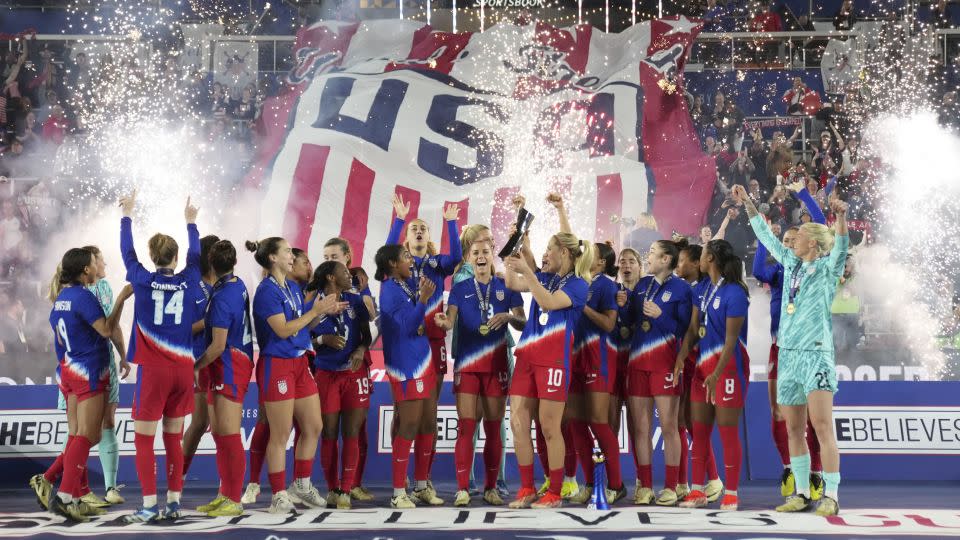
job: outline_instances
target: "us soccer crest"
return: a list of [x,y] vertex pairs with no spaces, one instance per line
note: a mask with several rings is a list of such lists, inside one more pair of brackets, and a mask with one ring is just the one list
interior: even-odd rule
[[430,258],[428,262],[428,263],[432,268],[436,269],[438,265],[437,259],[433,258]]
[[288,389],[287,384],[285,380],[282,380],[278,382],[278,390],[280,394],[284,395],[286,394]]
[[503,290],[500,290],[496,291],[496,297],[498,301],[504,301],[505,297],[505,291]]
[[673,294],[669,291],[665,291],[662,295],[661,297],[663,302],[668,302]]
[[418,379],[416,382],[416,389],[418,393],[422,393],[424,388],[422,379]]
[[715,309],[719,309],[721,299],[718,297],[714,300],[713,304],[713,308]]
[[349,306],[346,310],[347,315],[350,319],[354,319],[355,317],[355,312],[352,306]]

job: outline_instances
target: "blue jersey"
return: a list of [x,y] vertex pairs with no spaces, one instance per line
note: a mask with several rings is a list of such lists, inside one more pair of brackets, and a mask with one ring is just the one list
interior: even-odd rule
[[627,293],[627,297],[626,304],[622,307],[618,306],[617,326],[610,338],[616,343],[618,351],[629,350],[632,341],[633,329],[632,303],[634,297],[633,292],[636,287],[636,283],[633,289],[629,289],[622,283],[617,283],[617,292],[623,291]]
[[[212,287],[201,279],[198,287],[191,290],[191,298],[189,303],[194,314],[194,322],[204,320],[211,297]],[[196,360],[200,359],[209,344],[209,333],[202,331],[197,333],[193,334],[193,353]]]
[[323,335],[336,335],[346,338],[346,343],[343,349],[339,350],[319,344],[315,349],[314,368],[329,371],[339,371],[348,369],[350,365],[350,356],[360,345],[362,336],[361,331],[362,326],[369,324],[370,317],[361,295],[346,292],[342,294],[341,301],[349,303],[347,309],[336,316],[325,316],[311,332],[312,336],[317,337]]
[[[629,363],[630,369],[657,372],[669,372],[673,370],[681,341],[689,326],[692,313],[693,299],[693,290],[689,284],[682,279],[670,276],[661,284],[652,276],[645,276],[634,289],[634,297],[631,302],[632,309],[633,333]],[[646,316],[643,312],[644,301],[653,301],[661,310],[661,315],[656,318]]]
[[238,357],[236,353],[241,353],[240,357],[253,362],[253,343],[248,294],[246,286],[240,278],[220,282],[213,288],[205,321],[205,341],[209,343],[214,328],[227,329],[226,345],[221,358],[225,366],[232,366],[232,360]]
[[747,341],[749,301],[747,293],[739,284],[721,282],[718,288],[711,286],[700,304],[700,326],[705,327],[706,332],[699,342],[699,351],[698,365],[705,364],[714,367],[719,359],[725,342],[727,318],[744,318],[737,344],[734,348],[733,354],[725,369],[730,372],[735,371],[744,378],[747,374],[748,360],[746,351]]
[[[602,331],[595,323],[585,316],[581,316],[574,332],[574,351],[575,359],[572,371],[583,373],[589,373],[598,372],[605,377],[608,372],[608,360],[616,360],[616,343],[609,333]],[[618,289],[617,285],[611,278],[601,274],[593,279],[589,285],[585,307],[589,307],[599,313],[610,311],[617,311],[616,296]]]
[[195,361],[194,355],[192,325],[195,321],[193,307],[189,305],[195,289],[199,288],[200,277],[199,260],[200,252],[199,233],[195,224],[187,224],[188,246],[185,269],[178,273],[166,269],[155,272],[147,271],[138,260],[133,241],[131,219],[125,216],[121,221],[121,249],[126,269],[126,279],[133,287],[135,297],[134,321],[127,353],[128,361],[143,365],[167,362],[179,366],[192,367]]
[[549,290],[562,290],[573,303],[565,309],[544,312],[534,298],[531,302],[530,316],[525,326],[515,353],[518,362],[522,360],[534,365],[549,367],[561,367],[568,373],[571,365],[574,332],[581,317],[583,308],[586,303],[589,287],[588,283],[583,279],[570,274],[564,278],[550,273],[537,272],[536,277],[543,286]]
[[408,286],[406,291],[396,279],[388,279],[382,283],[380,292],[381,324],[385,367],[389,376],[398,381],[410,379],[422,378],[430,367],[431,359],[431,351],[428,339],[424,331],[424,317],[426,306],[418,301]]
[[783,286],[783,266],[775,261],[771,263],[766,261],[768,252],[762,243],[758,242],[752,270],[752,273],[757,280],[762,283],[768,284],[771,296],[770,306],[771,324],[770,330],[772,338],[776,339],[778,331],[781,314],[781,305]]
[[[448,299],[449,305],[457,307],[456,333],[457,339],[454,350],[454,368],[455,372],[499,373],[507,370],[507,324],[496,330],[487,329],[486,335],[481,334],[480,328],[496,314],[509,312],[514,308],[523,306],[523,300],[520,294],[507,288],[503,279],[494,276],[487,284],[480,283],[473,278],[462,280],[453,286]],[[481,303],[486,307],[481,311]]]
[[84,287],[78,286],[70,286],[63,289],[58,296],[49,317],[49,321],[54,334],[55,353],[58,361],[57,374],[65,369],[92,382],[99,381],[103,370],[108,369],[109,355],[109,342],[91,326],[98,320],[106,318],[103,309],[95,295]]
[[[432,255],[422,258],[414,256],[414,271],[407,283],[408,287],[416,292],[421,274],[436,283],[436,290],[430,298],[425,313],[425,333],[431,339],[441,339],[445,338],[445,332],[436,325],[434,316],[442,311],[442,303],[445,279],[453,274],[462,259],[462,249],[460,243],[456,220],[448,220],[447,225],[447,233],[450,240],[450,255]],[[397,217],[388,235],[387,244],[397,244],[405,222]]]
[[300,288],[295,281],[287,279],[283,288],[273,276],[268,276],[260,282],[254,295],[253,310],[254,324],[258,346],[262,355],[278,358],[298,358],[311,349],[310,332],[307,327],[282,340],[274,331],[266,320],[277,314],[283,314],[286,321],[297,320],[310,307],[305,305],[304,297]]

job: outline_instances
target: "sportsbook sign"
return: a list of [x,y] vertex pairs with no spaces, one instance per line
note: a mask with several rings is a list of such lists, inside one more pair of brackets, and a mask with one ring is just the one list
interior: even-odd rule
[[960,454],[960,407],[849,406],[836,406],[834,410],[835,429],[840,452],[846,454]]

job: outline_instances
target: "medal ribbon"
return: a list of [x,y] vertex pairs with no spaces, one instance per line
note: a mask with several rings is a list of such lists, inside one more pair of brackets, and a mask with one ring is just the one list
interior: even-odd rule
[[791,284],[789,294],[788,304],[795,304],[795,300],[798,293],[804,275],[800,272],[803,262],[799,261],[792,272],[791,277]]
[[295,314],[299,317],[302,310],[302,305],[298,303],[296,295],[292,293],[289,288],[280,284],[272,274],[268,278],[279,288],[285,299],[290,305]]
[[[657,288],[652,295],[650,294],[653,284],[656,283],[656,278],[652,276],[644,294],[644,301],[649,300],[654,301],[654,298],[673,276],[671,273],[662,284],[658,284]],[[641,322],[647,322],[647,317],[643,315],[641,310]]]
[[490,294],[493,287],[493,279],[488,284],[485,296],[481,293],[481,289],[479,283],[476,278],[473,279],[478,300],[480,304],[481,320],[481,324],[486,324],[488,320],[488,311],[490,304]]
[[706,328],[708,324],[709,316],[707,309],[715,296],[724,282],[724,278],[721,278],[713,289],[711,294],[707,295],[704,295],[704,299],[701,303],[701,314],[704,318],[702,327]]

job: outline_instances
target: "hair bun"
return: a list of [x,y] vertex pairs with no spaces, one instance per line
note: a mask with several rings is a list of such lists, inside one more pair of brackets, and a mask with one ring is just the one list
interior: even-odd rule
[[256,253],[259,247],[259,242],[257,241],[245,241],[245,246],[248,251]]

